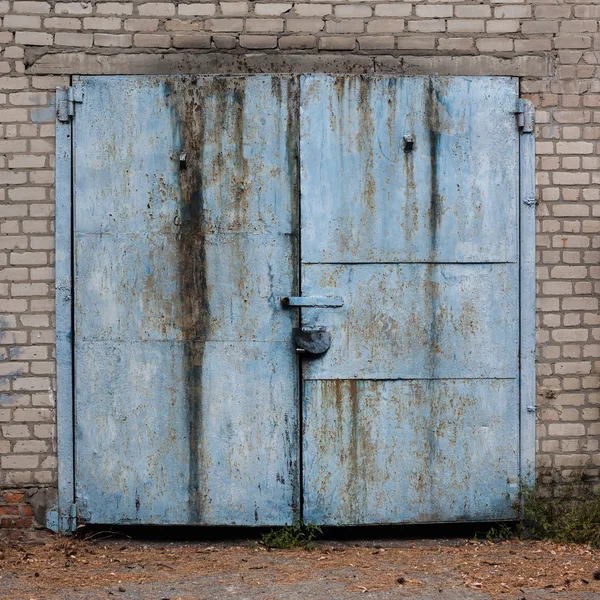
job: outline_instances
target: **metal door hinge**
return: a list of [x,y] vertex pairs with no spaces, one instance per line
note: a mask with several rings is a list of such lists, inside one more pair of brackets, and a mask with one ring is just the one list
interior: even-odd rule
[[77,528],[77,524],[78,510],[77,504],[73,503],[72,503],[69,508],[70,508],[69,513],[69,520],[70,530],[75,532]]
[[61,510],[57,508],[47,512],[47,526],[50,530],[63,533],[75,532],[77,528],[78,510],[77,504],[73,503]]
[[523,133],[529,133],[533,132],[535,121],[535,110],[531,101],[523,99],[518,99],[517,104],[517,122],[518,126]]
[[82,103],[84,94],[82,82],[75,82],[73,86],[66,87],[66,97],[57,98],[57,119],[61,122],[67,122],[75,115],[75,103]]

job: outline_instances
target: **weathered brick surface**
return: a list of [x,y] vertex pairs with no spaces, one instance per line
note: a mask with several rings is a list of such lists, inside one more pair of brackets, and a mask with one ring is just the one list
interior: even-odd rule
[[5,491],[0,491],[0,530],[5,529],[13,529],[28,528],[32,526],[33,512],[31,507],[26,502],[24,491],[8,490]]
[[[54,87],[70,83],[60,70],[50,75],[34,75],[30,64],[45,53],[75,51],[94,54],[247,52],[329,54],[358,59],[362,56],[461,56],[478,54],[505,58],[540,55],[552,57],[556,72],[549,77],[521,79],[521,92],[537,106],[537,122],[538,398],[538,461],[544,481],[552,473],[566,477],[583,468],[593,477],[600,477],[600,456],[598,452],[600,392],[600,318],[598,300],[600,289],[600,39],[598,31],[600,7],[595,0],[372,1],[328,0],[289,2],[271,1],[88,1],[84,2],[0,0],[0,372],[0,489],[56,484],[56,447],[54,397],[53,207],[54,199]],[[0,518],[3,526],[29,525],[22,504],[3,497]]]

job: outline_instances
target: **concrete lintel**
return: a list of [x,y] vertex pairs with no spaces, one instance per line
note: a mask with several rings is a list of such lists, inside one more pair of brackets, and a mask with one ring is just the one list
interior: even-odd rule
[[484,56],[373,56],[350,54],[281,54],[259,53],[231,54],[211,52],[205,53],[150,53],[101,55],[82,52],[49,53],[30,61],[29,74],[71,75],[198,74],[231,73],[303,73],[318,72],[341,73],[393,73],[403,75],[429,74],[545,77],[553,75],[553,61],[551,56],[523,56],[512,58]]
[[318,72],[371,73],[375,70],[373,57],[359,55],[277,54],[256,53],[234,54],[213,53],[187,54],[182,53],[172,54],[130,54],[104,55],[80,53],[45,54],[31,65],[29,72],[33,74],[93,75],[196,74],[241,73],[299,73]]
[[479,55],[477,56],[403,56],[399,57],[389,56],[375,57],[376,71],[386,73],[399,73],[409,75],[427,75],[432,74],[466,76],[510,76],[547,77],[553,74],[553,61],[550,55],[538,56],[522,56],[507,58]]

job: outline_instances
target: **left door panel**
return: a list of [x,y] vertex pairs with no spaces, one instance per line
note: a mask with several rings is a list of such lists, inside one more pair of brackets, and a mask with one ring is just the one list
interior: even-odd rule
[[212,77],[82,77],[84,100],[77,108],[73,132],[74,255],[75,461],[76,500],[82,514],[92,523],[114,523],[271,525],[291,523],[298,511],[298,372],[290,332],[296,324],[294,311],[281,311],[277,297],[297,292],[297,79],[280,76]]

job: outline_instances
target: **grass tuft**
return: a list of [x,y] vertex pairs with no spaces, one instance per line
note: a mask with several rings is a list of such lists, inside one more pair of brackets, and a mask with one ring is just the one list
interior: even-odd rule
[[523,539],[550,540],[560,543],[572,543],[587,544],[596,548],[600,547],[600,493],[583,477],[579,477],[573,482],[559,486],[555,484],[550,486],[550,495],[542,495],[532,489],[526,490],[522,493],[520,502],[522,519],[517,531],[519,537]]
[[288,549],[300,547],[309,550],[313,547],[312,543],[322,532],[321,528],[312,523],[305,524],[301,522],[298,522],[293,524],[276,529],[262,535],[262,542],[268,549]]

